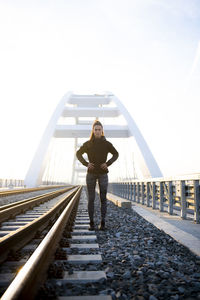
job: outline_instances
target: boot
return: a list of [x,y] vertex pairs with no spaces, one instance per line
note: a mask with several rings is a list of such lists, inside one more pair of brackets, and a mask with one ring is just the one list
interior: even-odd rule
[[99,225],[99,230],[105,231],[103,230],[107,229],[105,227],[105,222],[106,221],[102,220],[100,226]]
[[90,221],[89,230],[91,231],[95,230],[94,223],[94,221]]

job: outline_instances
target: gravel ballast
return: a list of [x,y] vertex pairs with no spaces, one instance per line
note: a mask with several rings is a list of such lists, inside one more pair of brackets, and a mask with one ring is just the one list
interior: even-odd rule
[[[65,295],[90,295],[107,294],[112,296],[112,299],[119,299],[123,300],[130,299],[136,299],[141,300],[146,299],[150,300],[163,299],[200,299],[200,258],[185,247],[144,219],[131,209],[118,207],[108,200],[107,206],[106,231],[100,231],[96,230],[97,239],[102,257],[102,263],[98,265],[84,265],[74,266],[64,262],[60,263],[64,269],[71,273],[75,270],[102,270],[106,272],[107,280],[96,283],[81,285],[68,284],[61,286],[58,281],[53,280],[49,280],[45,287],[50,293],[48,297],[53,297]],[[97,194],[95,202],[95,219],[96,229],[100,221],[100,207],[99,198]]]

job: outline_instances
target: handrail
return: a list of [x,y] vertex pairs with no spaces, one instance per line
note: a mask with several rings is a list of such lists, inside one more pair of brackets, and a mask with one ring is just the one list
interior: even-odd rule
[[109,193],[112,193],[123,198],[125,198],[133,202],[136,202],[151,208],[154,209],[158,209],[162,212],[167,210],[167,212],[171,215],[179,211],[182,219],[186,219],[189,215],[194,217],[193,218],[196,223],[200,223],[200,179],[190,179],[188,178],[184,180],[170,180],[162,178],[158,179],[151,178],[142,181],[136,180],[129,182],[114,183],[110,183],[108,189]]
[[80,187],[64,210],[56,222],[40,244],[27,262],[20,271],[11,284],[2,296],[1,300],[28,300],[34,299],[37,292],[38,288],[44,281],[46,276],[46,272],[50,263],[53,259],[54,254],[56,250],[58,241],[60,240],[63,231],[70,216],[71,212],[79,198],[81,191],[82,187]]

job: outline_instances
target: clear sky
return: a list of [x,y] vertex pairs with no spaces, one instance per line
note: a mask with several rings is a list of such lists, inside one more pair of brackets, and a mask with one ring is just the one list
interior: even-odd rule
[[199,115],[200,109],[200,1],[196,0],[58,0],[17,0],[0,0],[0,173],[0,178],[24,178],[40,139],[49,119],[61,97],[68,91],[83,91],[99,92],[108,90],[116,94],[128,109],[141,131],[165,176],[193,173],[200,173],[199,137],[200,121]]

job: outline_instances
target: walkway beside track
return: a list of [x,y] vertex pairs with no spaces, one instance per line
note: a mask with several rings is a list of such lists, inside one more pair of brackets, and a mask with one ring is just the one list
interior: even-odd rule
[[141,204],[129,201],[109,193],[107,195],[107,199],[115,203],[117,202],[119,207],[124,205],[132,207],[132,209],[149,222],[172,237],[177,241],[188,248],[194,253],[200,257],[200,224],[195,224],[193,220],[189,219],[185,220],[181,219],[181,217],[176,215],[169,215],[168,213],[162,212],[158,210],[154,210],[145,206]]

